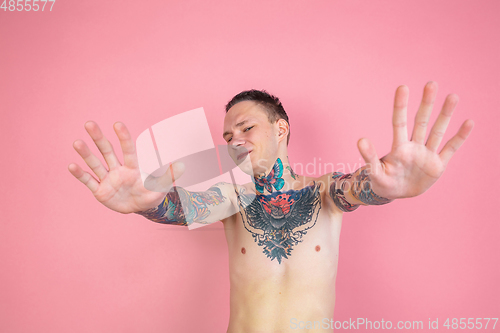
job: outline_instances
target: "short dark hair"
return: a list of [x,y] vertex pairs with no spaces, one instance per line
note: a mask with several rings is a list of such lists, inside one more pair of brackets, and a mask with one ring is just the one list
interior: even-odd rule
[[[278,97],[270,94],[265,90],[258,90],[252,89],[250,90],[243,91],[236,95],[229,101],[225,107],[227,113],[231,107],[240,102],[245,101],[253,101],[262,106],[268,115],[268,119],[272,124],[276,123],[279,119],[283,119],[290,125],[288,117]],[[287,138],[287,146],[290,138],[290,129]]]

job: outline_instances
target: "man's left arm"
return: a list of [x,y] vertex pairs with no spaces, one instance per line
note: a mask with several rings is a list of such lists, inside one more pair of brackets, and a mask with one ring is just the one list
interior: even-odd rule
[[426,142],[425,140],[427,127],[437,92],[437,82],[430,81],[425,86],[422,100],[416,116],[411,139],[408,141],[407,123],[408,87],[403,85],[396,90],[392,122],[393,128],[393,143],[390,153],[379,159],[373,145],[368,139],[364,138],[358,141],[358,149],[367,164],[352,174],[332,173],[330,181],[330,195],[338,208],[345,212],[353,211],[361,205],[379,205],[389,203],[395,199],[413,197],[422,194],[434,184],[443,173],[449,161],[453,155],[465,141],[474,126],[474,122],[470,119],[463,122],[456,134],[450,139],[446,143],[439,153],[437,151],[458,101],[458,96],[454,94],[449,94],[436,121],[432,127]]
[[394,200],[377,195],[371,188],[371,180],[366,167],[365,166],[352,173],[346,174],[339,172],[334,172],[331,176],[329,188],[329,193],[335,204],[342,212],[350,212],[356,210],[361,205],[383,205]]

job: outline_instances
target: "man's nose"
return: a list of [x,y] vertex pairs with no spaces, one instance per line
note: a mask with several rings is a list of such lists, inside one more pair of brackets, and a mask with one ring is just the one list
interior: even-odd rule
[[235,149],[245,144],[245,141],[240,137],[233,137],[230,143],[231,147]]

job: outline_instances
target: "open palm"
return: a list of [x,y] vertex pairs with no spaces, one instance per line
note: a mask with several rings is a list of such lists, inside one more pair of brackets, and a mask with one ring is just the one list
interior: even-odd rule
[[108,170],[102,163],[90,150],[83,140],[76,140],[73,145],[75,149],[91,169],[97,178],[85,171],[77,164],[72,163],[68,167],[69,171],[79,180],[87,186],[97,200],[110,209],[122,213],[133,213],[155,207],[161,203],[173,182],[172,177],[177,178],[182,172],[178,166],[174,165],[172,170],[161,177],[155,179],[155,184],[160,184],[162,190],[151,190],[146,189],[141,178],[135,146],[133,141],[125,125],[119,122],[114,124],[114,129],[119,139],[123,154],[124,165],[122,165],[115,154],[112,146],[102,133],[99,127],[95,122],[89,121],[84,126],[106,161]]
[[358,148],[367,165],[367,173],[369,174],[373,191],[380,196],[390,199],[413,197],[421,194],[433,185],[443,173],[450,159],[463,143],[471,132],[474,125],[472,120],[465,120],[458,131],[444,146],[438,154],[437,151],[458,101],[458,96],[454,94],[449,94],[436,121],[432,127],[427,141],[425,141],[427,127],[437,93],[437,83],[430,80],[425,87],[423,97],[418,111],[415,118],[415,122],[411,139],[408,139],[407,124],[407,110],[409,90],[407,86],[400,86],[396,91],[393,116],[393,142],[391,152],[379,159],[373,145],[368,139],[364,138],[358,141]]

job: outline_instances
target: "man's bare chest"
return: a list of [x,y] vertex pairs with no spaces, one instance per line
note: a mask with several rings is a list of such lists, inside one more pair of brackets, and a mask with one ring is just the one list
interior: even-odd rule
[[[234,232],[239,244],[244,244],[254,252],[258,250],[260,255],[267,260],[280,264],[292,261],[292,256],[297,257],[299,252],[319,251],[327,249],[331,246],[335,247],[340,230],[336,231],[330,215],[326,214],[322,206],[322,198],[320,184],[315,183],[302,189],[283,192],[276,192],[265,195],[258,195],[241,191],[237,193],[239,209]],[[242,252],[247,252],[248,249],[242,246]]]

